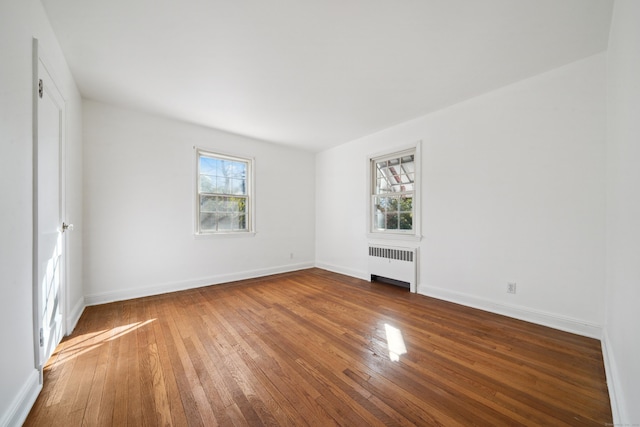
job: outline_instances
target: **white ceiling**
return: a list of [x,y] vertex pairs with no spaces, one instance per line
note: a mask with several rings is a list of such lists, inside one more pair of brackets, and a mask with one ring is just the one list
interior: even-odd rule
[[85,97],[265,140],[317,151],[343,143],[491,90],[607,49],[612,0],[118,0],[42,0],[81,92]]

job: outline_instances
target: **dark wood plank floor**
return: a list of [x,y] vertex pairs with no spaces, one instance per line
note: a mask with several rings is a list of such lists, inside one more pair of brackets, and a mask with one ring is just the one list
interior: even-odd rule
[[[316,269],[86,308],[73,334],[64,339],[45,368],[45,385],[25,425],[207,425],[289,425],[293,426],[458,425],[604,425],[612,421],[599,341],[410,293],[390,285],[370,283]],[[402,337],[407,353],[397,348],[391,358],[387,332]]]

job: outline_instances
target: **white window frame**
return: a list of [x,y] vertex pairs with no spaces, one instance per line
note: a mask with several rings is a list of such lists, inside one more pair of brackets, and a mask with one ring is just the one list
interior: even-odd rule
[[[369,239],[399,240],[420,241],[422,237],[421,232],[421,141],[417,141],[416,143],[409,145],[397,147],[392,151],[387,151],[367,156],[367,210],[367,235]],[[375,188],[376,172],[375,165],[377,161],[405,156],[410,153],[414,154],[414,185],[412,207],[412,230],[379,230],[374,228],[374,222],[373,217],[375,210],[373,206],[375,197],[380,195],[375,194]]]
[[[231,237],[250,237],[255,235],[255,209],[254,178],[255,162],[254,158],[231,155],[205,149],[194,147],[195,156],[194,191],[194,235],[196,238],[207,237],[226,236]],[[245,182],[246,188],[246,202],[247,206],[246,213],[246,224],[247,228],[244,230],[224,230],[220,231],[200,230],[200,160],[201,156],[209,157],[219,159],[245,163],[247,167]],[[222,192],[218,194],[224,195]]]

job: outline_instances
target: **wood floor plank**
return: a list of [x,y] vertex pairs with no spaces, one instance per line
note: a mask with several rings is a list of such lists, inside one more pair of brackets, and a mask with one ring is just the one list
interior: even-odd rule
[[[180,304],[168,306],[167,325],[175,345],[176,359],[174,363],[180,365],[179,383],[181,392],[189,396],[189,409],[187,412],[187,419],[195,423],[207,426],[218,425],[218,422],[202,386],[192,359],[197,356],[194,354],[190,354],[187,348],[190,343],[186,341],[183,335],[183,330],[187,337],[190,326],[184,317],[179,314],[185,310]],[[181,303],[180,299],[175,300]]]
[[[281,426],[330,425],[353,426],[396,425],[605,425],[612,420],[599,341],[419,295],[391,285],[372,283],[318,269],[301,271],[86,308],[73,334],[65,338],[46,365],[44,387],[24,425],[164,425]],[[387,328],[396,327],[407,351],[390,358]]]

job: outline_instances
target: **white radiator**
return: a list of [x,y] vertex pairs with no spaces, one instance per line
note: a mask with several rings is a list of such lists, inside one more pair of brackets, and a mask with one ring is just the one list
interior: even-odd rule
[[415,293],[417,285],[417,249],[389,247],[387,246],[369,245],[369,274],[372,281],[377,277],[384,278],[407,283],[411,292]]

